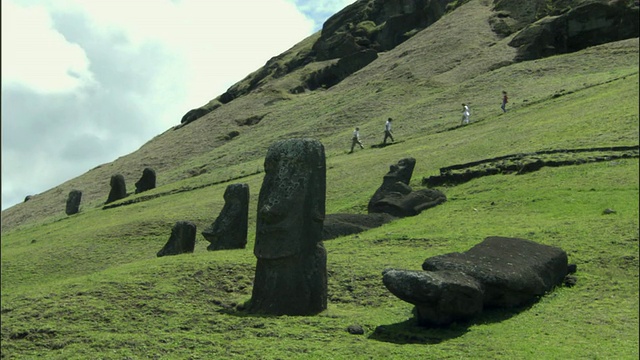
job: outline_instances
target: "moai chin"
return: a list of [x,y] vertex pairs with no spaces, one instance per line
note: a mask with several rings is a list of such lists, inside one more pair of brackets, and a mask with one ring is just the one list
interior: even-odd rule
[[248,308],[250,312],[278,315],[314,315],[326,309],[327,303],[326,251],[322,243],[322,230],[325,213],[326,181],[326,169],[324,147],[319,141],[310,139],[290,139],[275,143],[269,149],[264,163],[265,175],[259,195],[254,253],[257,258],[257,263],[252,297]]

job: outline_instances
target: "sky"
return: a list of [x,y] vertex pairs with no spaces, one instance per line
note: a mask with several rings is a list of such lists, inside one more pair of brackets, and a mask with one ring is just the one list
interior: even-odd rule
[[356,0],[60,0],[2,0],[1,56],[2,78],[1,105],[1,161],[2,210],[24,201],[26,196],[41,193],[80,175],[95,167],[133,152],[155,136],[178,124],[187,111],[202,106],[226,91],[231,86],[262,66],[272,57],[278,55],[320,29],[325,20]]

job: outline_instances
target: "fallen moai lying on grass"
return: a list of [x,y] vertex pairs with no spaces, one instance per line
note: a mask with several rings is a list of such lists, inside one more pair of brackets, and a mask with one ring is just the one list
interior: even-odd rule
[[521,306],[533,301],[562,283],[569,271],[566,252],[560,248],[536,243],[525,239],[499,237],[489,237],[463,253],[450,253],[426,259],[422,265],[423,271],[388,269],[383,272],[383,283],[394,295],[403,300],[415,305],[418,323],[425,326],[436,325],[447,325],[458,320],[467,320],[481,313],[484,308],[507,308]]

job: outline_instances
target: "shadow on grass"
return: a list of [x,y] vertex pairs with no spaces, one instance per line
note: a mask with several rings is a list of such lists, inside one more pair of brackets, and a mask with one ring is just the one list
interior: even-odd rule
[[396,141],[389,143],[384,143],[374,144],[369,147],[373,148],[383,148],[389,146],[390,146],[405,142],[403,141],[405,140],[399,140],[401,141]]
[[534,301],[521,307],[505,309],[487,309],[481,314],[469,321],[463,322],[455,322],[446,326],[433,326],[431,327],[419,325],[414,308],[414,316],[410,319],[399,323],[377,326],[368,339],[398,344],[438,344],[445,341],[459,337],[467,333],[470,327],[474,325],[487,324],[500,322],[508,319],[530,308],[536,302]]

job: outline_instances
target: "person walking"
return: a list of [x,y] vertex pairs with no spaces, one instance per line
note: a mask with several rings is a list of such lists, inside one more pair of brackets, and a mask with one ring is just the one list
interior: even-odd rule
[[506,91],[502,91],[502,101],[501,110],[502,108],[503,112],[506,112],[506,105],[508,102],[508,98],[507,93]]
[[348,153],[353,153],[355,145],[359,145],[361,149],[364,149],[364,147],[361,141],[360,142],[359,127],[355,127],[354,132],[353,130],[352,140],[351,151]]
[[462,121],[462,125],[468,124],[470,120],[469,119],[470,115],[470,111],[468,106],[464,103],[462,104],[463,110]]
[[390,138],[393,143],[394,141],[394,139],[392,135],[391,124],[393,119],[389,117],[385,124],[385,129],[384,134],[383,145],[386,145],[387,138]]

